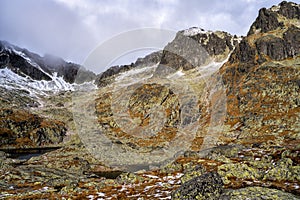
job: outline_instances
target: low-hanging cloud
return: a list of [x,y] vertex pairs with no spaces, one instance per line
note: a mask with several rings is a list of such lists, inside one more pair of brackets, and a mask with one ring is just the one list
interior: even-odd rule
[[224,0],[226,1],[212,0],[208,1],[202,0],[181,1],[177,0],[170,0],[162,1],[156,0],[152,1],[142,0],[103,0],[99,1],[93,0],[47,0],[49,1],[29,0],[25,1],[19,0],[2,0],[0,3],[0,40],[6,40],[21,47],[25,47],[32,51],[42,54],[48,53],[56,55],[73,62],[82,63],[92,50],[105,41],[116,35],[129,30],[147,27],[167,29],[176,31],[195,26],[203,28],[207,30],[222,30],[239,35],[246,35],[250,25],[256,17],[261,7],[269,7],[280,2],[279,0]]

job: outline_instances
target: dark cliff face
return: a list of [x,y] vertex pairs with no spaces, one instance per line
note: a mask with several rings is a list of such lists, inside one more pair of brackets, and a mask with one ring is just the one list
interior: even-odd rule
[[[236,71],[235,75],[246,73],[256,66],[260,65],[267,62],[276,61],[282,61],[286,59],[293,59],[299,56],[300,36],[299,20],[299,5],[292,3],[283,2],[269,9],[261,9],[256,20],[252,25],[248,34],[248,36],[243,38],[229,58],[228,66],[231,65],[236,67]],[[280,23],[271,25],[273,21],[280,21]],[[231,67],[223,67],[223,69],[227,68],[227,70]]]
[[7,67],[17,74],[21,76],[28,76],[35,80],[52,80],[51,76],[56,72],[58,76],[62,76],[66,82],[70,83],[74,83],[78,72],[86,74],[84,81],[90,81],[95,78],[95,74],[87,70],[83,70],[83,67],[77,64],[67,62],[60,58],[49,55],[42,57],[25,49],[20,48],[16,46],[10,44],[4,41],[0,41],[0,68]]
[[273,7],[269,9],[263,8],[259,11],[259,14],[255,21],[250,28],[249,33],[248,31],[248,36],[255,33],[256,32],[266,33],[266,32],[282,28],[284,27],[284,22],[280,19],[280,15],[288,20],[300,20],[300,10],[299,5],[295,4],[295,3],[283,1],[282,3],[281,3],[277,6],[273,6]]
[[[7,67],[11,69],[14,72],[21,76],[28,76],[36,80],[51,80],[51,78],[48,74],[50,73],[50,71],[43,67],[41,67],[42,70],[39,69],[35,66],[34,66],[25,59],[20,54],[27,55],[33,57],[37,57],[38,55],[30,53],[26,50],[25,49],[21,49],[6,42],[2,41],[0,41],[0,52],[1,68]],[[17,51],[13,51],[14,48]],[[15,52],[19,52],[19,55],[18,53]]]

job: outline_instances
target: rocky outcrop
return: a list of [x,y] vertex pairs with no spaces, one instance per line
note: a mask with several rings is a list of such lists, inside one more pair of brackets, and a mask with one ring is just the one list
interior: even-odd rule
[[78,83],[82,83],[94,80],[97,76],[92,72],[87,70],[82,66],[78,64],[67,62],[60,58],[52,55],[46,54],[38,63],[38,64],[43,66],[43,65],[53,73],[56,72],[58,76],[62,76],[66,82],[70,83],[74,83],[74,82]]
[[[177,126],[180,124],[179,119],[180,111],[178,105],[179,103],[177,98],[173,91],[161,85],[155,84],[146,84],[132,91],[133,93],[129,100],[128,105],[120,103],[117,107],[112,108],[113,101],[116,101],[115,97],[112,93],[100,94],[96,102],[96,112],[100,125],[104,128],[105,132],[113,142],[128,145],[132,150],[149,151],[157,148],[161,148],[165,143],[173,139],[176,134]],[[151,122],[151,109],[156,108],[157,102],[167,111],[166,113],[168,120],[162,124],[162,127],[157,125],[161,123],[159,116]],[[121,116],[124,108],[127,108],[131,118],[134,118],[136,122],[134,124],[117,118],[112,113],[120,112]],[[134,127],[135,126],[135,128],[128,132],[122,130],[122,129],[129,130]],[[141,134],[136,136],[135,132]],[[124,97],[125,94],[120,97]],[[145,127],[149,127],[146,130]]]
[[172,199],[204,199],[215,200],[219,199],[219,197],[223,190],[223,183],[221,178],[219,174],[213,172],[211,173],[207,173],[197,177],[185,183],[178,188],[172,195]]
[[178,32],[174,40],[167,45],[164,49],[162,57],[160,64],[162,64],[177,70],[179,69],[188,70],[198,67],[202,65],[207,64],[213,60],[219,62],[225,60],[233,49],[240,39],[236,36],[233,36],[228,33],[220,31],[212,32],[197,28],[191,28],[186,30]]
[[[300,73],[299,66],[300,60],[299,53],[300,39],[299,37],[300,31],[298,15],[299,8],[298,4],[282,2],[279,6],[275,6],[269,9],[262,9],[257,19],[251,27],[248,36],[243,39],[233,52],[230,57],[228,62],[224,64],[220,71],[227,88],[227,116],[226,123],[232,130],[222,136],[224,140],[234,142],[240,141],[245,144],[255,143],[268,145],[272,144],[279,145],[288,144],[293,141],[299,141],[299,109],[299,90]],[[269,24],[276,19],[281,24]]]
[[249,31],[247,35],[249,36],[249,35],[257,33],[264,33],[278,29],[282,28],[286,25],[284,25],[284,21],[289,20],[299,20],[300,18],[300,10],[299,5],[296,4],[292,2],[288,2],[284,1],[277,6],[273,6],[273,7],[269,9],[263,8],[259,11],[259,14],[255,21],[251,26]]
[[246,187],[248,188],[243,188],[236,190],[232,190],[225,193],[220,196],[219,200],[228,200],[226,199],[237,200],[256,199],[262,199],[260,198],[269,199],[279,199],[277,200],[284,199],[290,199],[295,200],[299,199],[298,197],[294,195],[280,190],[267,188],[261,187]]
[[63,123],[59,121],[52,120],[48,120],[31,113],[27,111],[18,110],[14,109],[0,109],[0,136],[1,140],[0,145],[1,148],[30,148],[57,145],[62,142],[64,137],[66,133],[66,129]]
[[231,34],[221,31],[215,31],[217,32],[208,31],[198,28],[192,28],[187,30],[179,31],[176,35],[175,39],[171,42],[161,51],[155,52],[150,54],[144,58],[139,58],[136,62],[129,65],[117,66],[111,67],[104,72],[98,75],[95,82],[98,87],[104,87],[114,82],[115,78],[121,73],[128,71],[134,68],[148,67],[159,63],[156,74],[161,74],[166,68],[170,68],[172,72],[180,69],[189,70],[202,65],[207,64],[213,60],[217,62],[225,60],[233,49],[240,39],[239,37],[230,35]]

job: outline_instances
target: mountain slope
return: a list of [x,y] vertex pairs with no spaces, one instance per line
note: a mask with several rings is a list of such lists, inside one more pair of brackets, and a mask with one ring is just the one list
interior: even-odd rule
[[300,42],[299,5],[292,3],[284,2],[269,9],[261,9],[257,18],[250,28],[248,35],[244,38],[231,55],[228,62],[222,67],[220,71],[227,87],[227,100],[228,113],[226,123],[233,129],[231,133],[231,141],[237,140],[243,143],[254,143],[261,144],[272,143],[278,145],[288,145],[299,141],[299,120],[300,109],[299,104],[300,84],[300,58],[299,53]]
[[[38,95],[42,100],[40,105],[34,100],[38,98],[29,98],[28,91],[18,88],[6,89],[0,88],[2,95],[0,99],[0,140],[5,147],[45,147],[59,144],[63,148],[24,161],[8,158],[7,154],[0,152],[0,175],[3,180],[0,185],[0,198],[22,199],[27,198],[59,199],[64,198],[97,199],[130,199],[134,198],[159,199],[300,199],[300,134],[300,106],[299,11],[299,4],[287,2],[283,2],[268,9],[264,8],[260,10],[257,18],[250,28],[248,34],[241,38],[219,31],[213,32],[194,27],[177,33],[176,37],[162,52],[157,52],[126,66],[114,66],[97,77],[98,90],[64,92]],[[65,139],[66,129],[79,133],[74,141],[67,143],[59,143]],[[0,56],[0,62],[7,63],[7,56]],[[50,74],[51,68],[44,68],[46,74]],[[27,80],[22,71],[19,76]],[[48,81],[42,79],[33,81]],[[18,110],[20,108],[31,111]]]
[[[299,142],[299,81],[299,4],[284,2],[269,9],[261,9],[257,18],[250,28],[248,35],[240,38],[221,31],[213,32],[197,28],[193,28],[178,32],[174,40],[165,47],[158,63],[139,68],[132,67],[122,71],[122,66],[113,73],[114,81],[99,91],[99,97],[96,104],[98,121],[112,141],[129,146],[135,150],[148,151],[152,148],[157,148],[165,142],[159,138],[166,138],[174,134],[187,120],[193,122],[198,117],[198,129],[189,147],[194,150],[199,150],[221,144],[240,143],[247,145],[255,144],[268,146],[272,143],[278,145],[290,145]],[[167,110],[166,115],[167,120],[163,127],[167,128],[154,137],[144,141],[127,133],[124,124],[129,123],[128,119],[120,120],[115,119],[120,114],[124,118],[133,118],[130,127],[138,126],[141,130],[149,125],[149,110],[157,104],[163,106]],[[185,105],[193,105],[192,99],[196,98],[199,110],[195,113],[183,109]],[[174,94],[184,96],[178,106]],[[146,98],[148,93],[156,94],[154,99]],[[126,115],[125,108],[131,115]],[[140,95],[135,95],[138,90]],[[164,89],[170,87],[169,91]],[[114,70],[112,68],[106,72]]]

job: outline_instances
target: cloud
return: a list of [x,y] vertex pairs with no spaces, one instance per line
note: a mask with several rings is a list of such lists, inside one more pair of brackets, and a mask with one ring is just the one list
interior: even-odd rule
[[179,0],[167,0],[163,1],[155,0],[151,1],[145,0],[63,0],[50,0],[46,1],[32,0],[23,1],[19,0],[0,0],[0,39],[8,41],[19,46],[27,48],[40,54],[50,53],[71,61],[82,63],[89,53],[99,45],[112,37],[121,33],[135,29],[147,27],[167,29],[176,31],[196,26],[211,30],[223,30],[233,34],[242,35],[246,34],[251,24],[255,19],[261,7],[269,7],[273,4],[279,4],[279,0],[268,1],[266,0],[223,0],[225,1],[213,0],[208,1],[200,0],[181,1]]
[[45,1],[36,1],[30,0],[28,1],[1,1],[0,11],[2,15],[0,19],[0,35],[1,39],[6,40],[10,42],[40,53],[50,53],[79,61],[76,57],[76,55],[80,55],[80,50],[84,52],[88,50],[90,46],[94,44],[94,39],[90,30],[81,20],[75,12],[65,9],[60,5],[53,2]]

